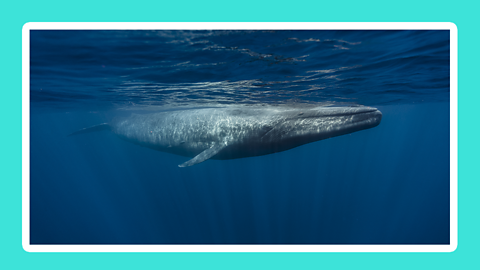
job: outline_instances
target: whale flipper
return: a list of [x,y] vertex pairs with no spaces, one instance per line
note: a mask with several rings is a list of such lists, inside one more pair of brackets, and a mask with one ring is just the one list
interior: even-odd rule
[[202,162],[214,156],[215,155],[227,146],[227,144],[225,143],[215,143],[209,148],[205,150],[193,158],[186,162],[179,165],[177,166],[181,167],[185,167],[194,165]]

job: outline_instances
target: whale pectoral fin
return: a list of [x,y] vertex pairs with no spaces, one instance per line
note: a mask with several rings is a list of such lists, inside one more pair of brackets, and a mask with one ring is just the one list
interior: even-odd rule
[[205,150],[193,158],[186,162],[177,166],[181,167],[185,167],[194,165],[202,162],[210,158],[215,155],[219,152],[224,148],[226,147],[226,143],[217,143]]

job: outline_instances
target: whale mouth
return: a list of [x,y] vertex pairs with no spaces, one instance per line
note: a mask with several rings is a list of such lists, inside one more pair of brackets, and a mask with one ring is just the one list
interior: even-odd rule
[[383,115],[380,111],[374,108],[372,108],[373,110],[348,114],[344,115],[347,116],[352,116],[352,122],[356,124],[365,124],[369,125],[376,126],[380,123]]
[[378,109],[374,108],[368,108],[364,109],[355,111],[346,111],[344,112],[332,113],[324,116],[347,116],[362,115],[366,115],[380,113],[381,115],[381,113]]
[[320,107],[305,112],[301,112],[295,117],[302,118],[307,118],[330,117],[346,117],[360,115],[367,115],[372,113],[374,114],[379,113],[381,114],[379,110],[375,108],[371,107],[365,107]]

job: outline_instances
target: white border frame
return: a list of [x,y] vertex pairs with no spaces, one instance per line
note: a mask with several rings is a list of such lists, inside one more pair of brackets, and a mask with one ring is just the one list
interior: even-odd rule
[[[457,140],[458,124],[457,120],[458,80],[458,61],[457,28],[455,24],[446,22],[433,23],[415,22],[402,23],[382,22],[321,23],[285,22],[266,23],[250,22],[241,23],[233,22],[214,22],[136,23],[126,22],[108,23],[100,23],[94,22],[84,23],[68,22],[42,23],[26,23],[22,30],[22,244],[25,251],[32,252],[452,252],[457,248],[458,226],[458,152]],[[30,245],[30,238],[30,30],[81,30],[91,30],[203,30],[207,29],[216,30],[347,30],[450,30],[450,245],[444,245]]]

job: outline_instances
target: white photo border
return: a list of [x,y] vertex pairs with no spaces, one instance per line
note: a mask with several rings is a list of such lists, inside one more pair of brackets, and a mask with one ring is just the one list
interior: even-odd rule
[[[25,251],[30,252],[452,252],[456,250],[458,243],[458,122],[458,31],[455,23],[445,22],[157,22],[29,22],[24,25],[22,31],[22,245]],[[208,30],[214,30],[450,30],[450,36],[450,243],[442,245],[327,245],[320,244],[316,245],[307,244],[303,245],[202,245],[104,245],[100,244],[90,245],[31,245],[30,240],[30,30]]]

